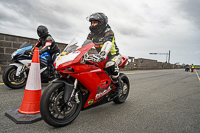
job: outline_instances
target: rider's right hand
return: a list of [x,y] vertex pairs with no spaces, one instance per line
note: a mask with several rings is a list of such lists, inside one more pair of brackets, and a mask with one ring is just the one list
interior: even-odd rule
[[88,56],[90,57],[89,58],[93,60],[91,61],[98,63],[98,62],[102,62],[103,60],[99,54],[93,54]]

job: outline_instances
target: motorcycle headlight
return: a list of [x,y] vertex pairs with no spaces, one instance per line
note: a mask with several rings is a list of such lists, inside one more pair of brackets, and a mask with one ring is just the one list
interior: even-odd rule
[[12,60],[13,58],[17,53],[17,51],[16,51],[12,53],[11,58]]

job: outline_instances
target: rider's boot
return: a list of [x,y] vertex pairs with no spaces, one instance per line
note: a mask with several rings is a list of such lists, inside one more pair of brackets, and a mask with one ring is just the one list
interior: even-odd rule
[[117,93],[118,93],[121,88],[121,84],[119,76],[119,72],[117,76],[116,75],[112,75],[112,79],[115,84],[116,89],[115,87],[115,89]]

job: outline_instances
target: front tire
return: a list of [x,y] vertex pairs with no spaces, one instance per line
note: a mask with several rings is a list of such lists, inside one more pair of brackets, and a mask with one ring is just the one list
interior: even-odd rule
[[78,104],[74,99],[70,101],[70,105],[67,105],[64,101],[64,87],[65,89],[64,83],[53,83],[49,85],[48,86],[41,96],[40,105],[40,112],[43,119],[46,123],[50,125],[55,127],[59,127],[64,126],[70,123],[77,117],[80,112],[82,104],[82,96],[80,92],[75,92],[78,93],[78,97],[80,102]]
[[27,75],[26,72],[22,73],[18,76],[16,76],[17,67],[12,65],[8,67],[4,72],[2,76],[2,77],[4,84],[10,88],[15,89],[23,88],[26,84],[27,79]]
[[125,74],[121,73],[120,73],[119,77],[121,81],[122,86],[121,89],[118,89],[118,95],[113,101],[114,103],[119,104],[123,103],[127,98],[129,93],[130,87],[129,80],[127,76]]

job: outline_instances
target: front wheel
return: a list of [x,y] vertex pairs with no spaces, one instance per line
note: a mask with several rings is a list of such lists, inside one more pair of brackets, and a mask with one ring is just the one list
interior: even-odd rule
[[13,65],[12,65],[8,67],[4,72],[2,76],[3,81],[5,85],[13,89],[17,89],[22,88],[26,85],[27,75],[27,73],[25,72],[22,73],[18,76],[16,76],[17,67]]
[[119,77],[121,82],[121,88],[118,89],[118,95],[113,101],[114,103],[119,104],[124,102],[128,96],[130,87],[129,80],[127,76],[125,74],[121,73],[120,73]]
[[40,105],[40,112],[43,119],[46,123],[52,126],[57,127],[64,126],[70,123],[77,117],[80,112],[82,104],[82,96],[80,92],[76,92],[78,95],[79,102],[74,98],[73,98],[67,103],[64,102],[64,94],[65,84],[63,83],[53,83],[49,85],[48,86],[41,96]]

